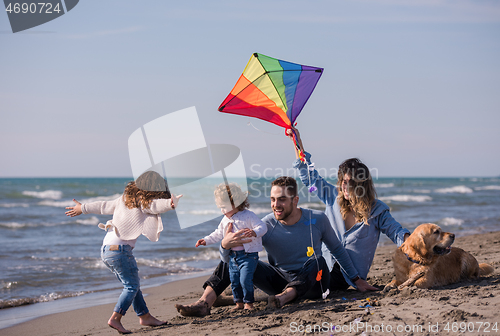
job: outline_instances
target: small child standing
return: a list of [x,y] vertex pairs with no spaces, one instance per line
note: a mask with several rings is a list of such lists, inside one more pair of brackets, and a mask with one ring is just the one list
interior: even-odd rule
[[216,204],[224,215],[217,229],[209,235],[197,241],[196,246],[212,244],[222,240],[229,224],[233,223],[233,233],[243,229],[243,237],[253,237],[251,241],[240,246],[232,248],[229,255],[229,271],[234,301],[236,305],[235,309],[253,309],[254,296],[253,283],[253,276],[257,266],[258,260],[258,252],[262,250],[262,241],[261,237],[267,232],[267,226],[252,212],[246,209],[250,206],[246,195],[235,182],[228,185],[224,184],[220,184],[214,192]]
[[72,217],[84,214],[104,214],[113,215],[113,219],[104,224],[99,224],[100,228],[107,231],[101,249],[101,257],[104,263],[117,277],[122,283],[124,288],[115,307],[112,315],[108,321],[108,325],[122,334],[128,334],[132,332],[123,327],[121,320],[131,304],[139,317],[141,325],[150,326],[157,326],[167,324],[167,322],[158,320],[150,314],[140,289],[140,281],[137,264],[132,252],[138,237],[142,234],[152,241],[158,241],[159,235],[163,228],[160,214],[176,208],[178,202],[182,195],[176,196],[170,194],[165,180],[157,173],[153,171],[147,171],[134,181],[128,183],[122,196],[112,201],[101,201],[82,204],[73,199],[76,204],[74,207],[67,207],[66,215]]

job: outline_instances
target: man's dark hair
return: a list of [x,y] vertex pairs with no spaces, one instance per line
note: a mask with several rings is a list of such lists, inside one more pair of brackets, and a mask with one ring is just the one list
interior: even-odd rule
[[286,176],[282,176],[274,180],[271,185],[274,186],[286,187],[286,195],[290,197],[294,197],[297,196],[297,189],[298,189],[296,180],[294,178]]

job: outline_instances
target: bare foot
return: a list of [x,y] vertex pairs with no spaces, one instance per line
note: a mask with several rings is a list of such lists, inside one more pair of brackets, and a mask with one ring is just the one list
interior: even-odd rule
[[244,304],[241,302],[236,302],[236,306],[232,308],[234,309],[232,310],[240,310],[244,308]]
[[277,309],[282,307],[282,305],[278,297],[272,295],[268,297],[268,307],[272,309]]
[[195,303],[190,305],[184,305],[176,304],[175,306],[179,313],[183,316],[193,316],[202,317],[210,314],[210,308],[207,302],[202,300],[200,300]]
[[118,319],[111,317],[108,321],[108,326],[118,331],[118,333],[123,334],[131,334],[132,332],[124,328],[120,321]]
[[168,322],[159,320],[154,317],[149,313],[139,316],[140,320],[140,324],[144,326],[159,326],[168,324]]
[[244,305],[244,309],[247,310],[252,310],[254,309],[253,304],[254,303],[245,303]]

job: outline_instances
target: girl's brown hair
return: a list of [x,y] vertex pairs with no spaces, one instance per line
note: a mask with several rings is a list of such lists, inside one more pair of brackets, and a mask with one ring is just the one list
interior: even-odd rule
[[[355,158],[347,159],[339,166],[337,188],[338,186],[338,193],[337,200],[344,220],[345,220],[348,212],[352,210],[354,211],[356,222],[363,222],[368,225],[368,221],[373,203],[376,197],[376,193],[373,181],[368,167],[362,163],[359,159]],[[344,194],[341,187],[345,176],[350,176],[349,187],[349,200],[345,199]]]
[[216,201],[220,201],[220,203],[227,204],[231,204],[233,208],[236,207],[238,211],[242,211],[250,206],[247,198],[247,194],[243,192],[239,186],[235,183],[231,183],[227,184],[223,183],[216,187],[214,194]]
[[126,187],[124,193],[124,198],[125,204],[129,209],[138,208],[148,209],[151,203],[154,199],[168,199],[172,197],[164,178],[154,171],[147,171],[134,181],[129,182]]

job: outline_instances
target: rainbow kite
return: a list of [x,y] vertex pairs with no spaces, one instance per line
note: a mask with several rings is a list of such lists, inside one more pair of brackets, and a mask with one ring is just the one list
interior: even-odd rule
[[323,71],[321,68],[302,65],[280,60],[260,54],[254,53],[233,89],[220,106],[218,110],[223,112],[253,117],[271,122],[286,129],[290,129],[312,93]]

